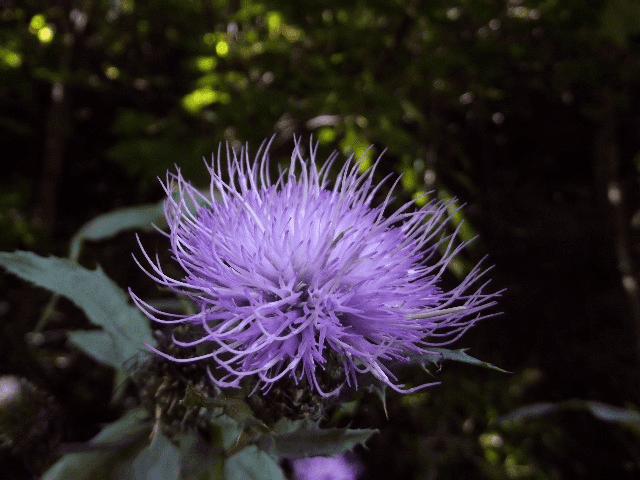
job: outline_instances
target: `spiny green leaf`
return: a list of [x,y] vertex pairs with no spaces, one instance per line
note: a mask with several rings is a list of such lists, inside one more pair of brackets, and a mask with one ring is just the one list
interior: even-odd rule
[[258,440],[257,445],[277,458],[301,458],[313,456],[332,456],[350,450],[358,444],[362,444],[377,431],[371,429],[321,428],[315,423],[308,420],[293,421],[286,419],[281,419],[274,427],[274,433],[264,435]]
[[465,349],[452,350],[443,348],[436,348],[429,347],[429,351],[427,353],[420,356],[420,362],[424,365],[429,362],[439,365],[443,361],[447,360],[460,362],[485,367],[505,373],[509,373],[509,372],[491,364],[475,358],[467,354]]

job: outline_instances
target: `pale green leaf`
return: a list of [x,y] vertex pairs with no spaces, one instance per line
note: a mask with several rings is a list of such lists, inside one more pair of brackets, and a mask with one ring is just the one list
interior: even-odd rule
[[77,233],[72,237],[70,247],[70,258],[76,261],[79,257],[82,245],[85,240],[99,241],[111,238],[124,231],[136,229],[141,230],[152,230],[154,224],[160,228],[166,227],[166,221],[162,202],[151,204],[147,204],[115,210],[98,216],[83,225]]
[[277,461],[264,451],[260,450],[255,446],[251,445],[230,458],[226,461],[224,469],[227,480],[287,480]]
[[116,369],[121,369],[124,363],[128,358],[121,358],[121,350],[116,344],[113,337],[106,330],[95,330],[91,331],[72,331],[67,333],[67,337],[72,343],[90,356],[95,360],[106,365],[112,366]]
[[163,435],[160,433],[155,436],[150,445],[142,450],[133,462],[132,469],[131,480],[179,480],[181,461],[180,450],[175,446]]
[[[126,360],[145,348],[145,343],[151,344],[155,343],[147,320],[138,309],[128,304],[126,295],[99,267],[95,270],[89,270],[70,260],[56,257],[42,257],[30,252],[17,251],[12,253],[0,252],[0,264],[9,271],[28,281],[66,297],[78,306],[92,323],[103,328],[111,337],[119,358]],[[87,337],[85,336],[85,343],[78,345],[85,349]]]

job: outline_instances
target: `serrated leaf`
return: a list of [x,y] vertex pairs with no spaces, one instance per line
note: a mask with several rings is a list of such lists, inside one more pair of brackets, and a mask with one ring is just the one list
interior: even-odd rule
[[224,469],[226,480],[286,480],[284,473],[275,459],[265,452],[259,449],[255,446],[251,445],[230,458],[226,461]]
[[259,447],[277,458],[286,458],[291,459],[315,456],[333,456],[352,449],[357,445],[365,442],[379,430],[365,429],[329,428],[322,429],[316,424],[308,420],[291,421],[286,419],[281,419],[274,427],[274,433],[264,435],[256,442]]
[[152,230],[154,223],[159,228],[163,228],[166,224],[166,220],[164,215],[163,202],[136,206],[118,209],[98,216],[83,225],[80,229],[72,238],[70,244],[70,258],[76,261],[79,257],[83,242],[87,240],[99,241],[111,238],[120,233],[127,230],[137,229],[142,230]]
[[125,294],[99,267],[95,270],[89,270],[70,260],[56,257],[42,257],[30,252],[18,251],[12,253],[0,252],[0,264],[9,271],[28,281],[66,297],[78,306],[92,323],[103,328],[112,339],[114,347],[118,350],[118,357],[126,360],[144,348],[145,343],[155,344],[147,319],[134,307],[129,305]]
[[461,362],[492,369],[505,373],[511,373],[491,364],[475,358],[467,354],[465,349],[452,350],[443,348],[435,348],[429,347],[429,351],[425,355],[421,355],[420,359],[422,363],[431,362],[438,365],[445,360]]
[[123,417],[107,426],[87,444],[88,451],[80,453],[71,453],[64,456],[45,472],[41,480],[111,480],[115,477],[111,474],[121,467],[123,463],[130,462],[144,446],[152,428],[151,423],[145,421],[148,415],[144,409],[140,408],[127,412]]

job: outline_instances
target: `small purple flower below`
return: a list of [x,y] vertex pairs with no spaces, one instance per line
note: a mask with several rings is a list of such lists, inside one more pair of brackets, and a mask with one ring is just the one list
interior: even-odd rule
[[340,454],[332,457],[312,457],[293,460],[291,462],[293,476],[293,480],[357,480],[362,472],[363,468],[359,461],[348,454]]
[[[419,208],[412,201],[388,214],[395,182],[379,206],[372,203],[383,182],[374,184],[374,166],[362,174],[360,162],[347,160],[331,184],[329,172],[338,155],[334,153],[320,168],[316,162],[317,146],[311,145],[308,155],[296,140],[290,164],[273,183],[268,174],[268,143],[263,143],[254,161],[245,148],[238,152],[227,147],[226,163],[220,150],[208,168],[211,177],[210,192],[202,193],[183,178],[180,172],[167,174],[165,209],[173,258],[184,273],[180,279],[165,275],[159,261],[142,250],[150,268],[141,267],[155,282],[189,298],[197,308],[196,313],[183,315],[159,311],[131,292],[134,302],[153,322],[188,325],[198,338],[172,338],[173,344],[200,352],[189,358],[177,358],[160,351],[156,353],[176,362],[206,361],[210,378],[219,388],[240,387],[243,378],[254,379],[256,388],[269,389],[282,378],[304,383],[324,397],[336,395],[345,384],[357,389],[359,375],[369,374],[398,392],[409,393],[432,384],[404,388],[389,367],[417,360],[431,348],[453,343],[478,320],[490,316],[484,310],[495,303],[496,293],[485,293],[484,271],[477,265],[455,288],[445,291],[440,278],[465,245],[455,240],[457,232],[447,233],[449,203],[434,200]],[[328,368],[341,373],[337,385],[319,379]]]

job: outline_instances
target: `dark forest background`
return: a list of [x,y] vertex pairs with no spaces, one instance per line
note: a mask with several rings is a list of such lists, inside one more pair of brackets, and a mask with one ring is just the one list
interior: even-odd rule
[[[69,239],[86,221],[113,209],[161,200],[163,193],[156,178],[178,163],[186,177],[203,186],[209,182],[202,161],[223,141],[238,146],[248,141],[254,151],[265,137],[275,134],[273,157],[286,162],[295,134],[318,139],[322,156],[334,149],[366,156],[370,160],[385,152],[378,174],[402,173],[398,202],[429,191],[431,197],[456,198],[466,207],[453,221],[464,220],[463,239],[480,236],[451,270],[452,279],[487,254],[494,290],[506,289],[498,307],[503,314],[480,324],[455,346],[512,373],[446,364],[436,375],[443,385],[420,394],[388,397],[389,420],[375,396],[365,403],[353,425],[382,429],[357,453],[367,467],[365,478],[442,479],[640,478],[640,425],[606,417],[617,407],[636,412],[640,406],[640,301],[637,270],[640,253],[640,7],[636,0],[414,0],[337,2],[224,0],[0,0],[0,251],[29,250],[45,255],[68,256]],[[22,376],[53,397],[61,420],[55,430],[61,442],[84,442],[121,414],[125,405],[110,402],[114,374],[74,349],[56,332],[87,324],[74,305],[61,299],[36,343],[31,335],[50,294],[4,274],[0,277],[0,373]],[[88,244],[79,260],[93,269],[97,263],[123,287],[151,288],[129,256],[138,247],[129,231],[107,241]],[[27,479],[39,459],[0,449],[0,478]],[[504,419],[516,410],[514,422]]]

